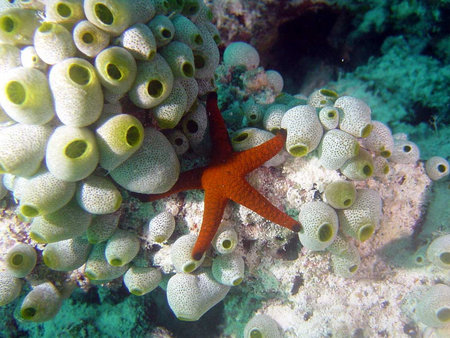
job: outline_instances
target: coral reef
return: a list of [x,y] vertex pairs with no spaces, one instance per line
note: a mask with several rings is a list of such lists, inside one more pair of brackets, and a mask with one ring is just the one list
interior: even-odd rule
[[[361,1],[117,0],[0,1],[0,296],[0,335],[15,336],[288,337],[449,336],[450,322],[448,139],[448,32],[442,26],[448,15],[448,3],[398,0]],[[200,166],[214,172],[210,180],[192,176]],[[249,183],[244,197],[238,199],[235,186]],[[150,194],[145,204],[134,197]],[[207,186],[206,193],[196,190],[172,193]]]

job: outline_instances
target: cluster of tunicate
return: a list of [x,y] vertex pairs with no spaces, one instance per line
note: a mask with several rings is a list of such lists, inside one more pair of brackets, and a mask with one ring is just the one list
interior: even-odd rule
[[[0,142],[0,199],[9,191],[18,203],[17,213],[31,223],[29,234],[32,241],[43,244],[42,262],[54,271],[71,271],[85,266],[83,274],[93,282],[103,283],[124,275],[124,283],[132,294],[142,295],[154,289],[162,279],[159,268],[137,264],[141,243],[138,231],[120,227],[121,207],[125,189],[137,193],[161,193],[169,190],[178,179],[180,168],[178,156],[204,142],[207,121],[204,105],[197,97],[212,86],[214,72],[220,61],[218,31],[211,22],[211,12],[201,0],[172,1],[150,0],[51,0],[47,1],[1,1],[0,7]],[[13,301],[20,293],[23,278],[34,268],[38,256],[33,246],[18,243],[7,256],[8,272],[1,274],[0,306]],[[21,319],[45,322],[57,314],[63,299],[61,286],[50,282],[35,286],[25,298],[19,312]],[[175,223],[172,215],[165,213],[153,217],[147,236],[155,243],[166,242],[174,231]],[[155,125],[147,126],[141,116],[132,114],[140,109],[152,117]],[[179,256],[174,265],[182,264],[183,256]],[[273,83],[279,83],[275,75]]]

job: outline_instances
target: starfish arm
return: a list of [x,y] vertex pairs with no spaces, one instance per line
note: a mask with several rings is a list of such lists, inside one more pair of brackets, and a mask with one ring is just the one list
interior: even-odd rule
[[200,260],[203,254],[209,247],[216,233],[222,219],[223,213],[228,199],[223,197],[216,192],[212,191],[205,191],[205,197],[203,217],[202,223],[199,235],[197,240],[192,251],[192,257],[196,260]]
[[255,189],[250,184],[244,180],[240,185],[239,191],[232,191],[228,197],[232,200],[248,208],[269,220],[284,227],[296,232],[300,231],[301,227],[300,223],[277,208],[268,200]]
[[164,198],[176,193],[183,191],[197,189],[202,189],[201,182],[201,176],[205,168],[201,167],[202,168],[197,168],[181,173],[177,181],[173,187],[169,191],[159,194],[139,194],[133,193],[134,196],[138,198],[143,202],[149,202]]
[[275,137],[257,146],[247,150],[240,152],[234,153],[236,157],[238,172],[246,174],[255,169],[259,167],[278,153],[282,150],[285,144],[286,138],[286,134],[285,130],[280,130]]
[[213,151],[212,156],[212,162],[226,158],[232,153],[232,147],[229,139],[228,132],[226,127],[225,122],[220,111],[218,107],[217,100],[217,92],[209,92],[207,99],[206,108],[209,120],[209,125]]

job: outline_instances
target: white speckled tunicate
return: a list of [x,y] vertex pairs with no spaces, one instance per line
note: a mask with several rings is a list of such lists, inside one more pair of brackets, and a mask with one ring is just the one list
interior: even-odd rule
[[169,279],[167,287],[167,299],[171,309],[179,320],[186,321],[196,321],[205,313],[224,298],[230,289],[230,287],[216,282],[209,271],[204,271],[197,274],[193,274],[177,273]]
[[8,304],[15,300],[19,295],[22,289],[23,284],[23,280],[19,278],[13,276],[9,273],[5,271],[0,271],[0,307]]
[[343,254],[350,249],[351,246],[353,245],[345,235],[343,235],[341,231],[338,231],[337,235],[334,240],[326,249],[328,251],[335,255],[339,256]]
[[21,50],[15,46],[14,45],[6,44],[0,44],[0,73],[3,74],[10,69],[20,66],[21,62],[20,56],[21,54]]
[[357,139],[351,135],[338,129],[333,129],[326,132],[323,137],[319,146],[318,153],[321,165],[326,168],[332,170],[337,170],[348,160],[358,155],[360,148]]
[[45,126],[16,124],[11,126],[0,129],[0,173],[8,173],[20,176],[29,177],[36,173],[39,168],[44,157],[47,142],[53,130],[53,127]]
[[38,55],[35,50],[34,46],[27,46],[20,51],[20,56],[21,62],[23,67],[30,68],[34,68],[39,70],[43,72],[47,71],[48,66]]
[[181,84],[175,79],[172,90],[169,96],[162,102],[157,106],[152,109],[153,115],[157,122],[159,127],[163,129],[171,129],[175,127],[179,122],[183,116],[187,109],[187,96],[186,92]]
[[156,268],[152,267],[145,267],[131,266],[125,274],[123,280],[125,285],[129,291],[131,293],[138,296],[141,296],[150,292],[155,289],[162,280],[162,275],[160,270]]
[[57,271],[71,271],[77,269],[87,262],[92,246],[83,236],[47,244],[42,253],[44,263],[51,269]]
[[35,175],[28,179],[21,179],[17,187],[15,185],[15,195],[20,197],[19,212],[26,217],[33,217],[45,215],[56,211],[68,203],[74,195],[75,191],[75,183],[61,180],[57,178],[44,168],[42,168]]
[[274,319],[267,315],[263,314],[257,314],[250,319],[247,323],[244,329],[244,338],[252,338],[256,337],[267,338],[281,338],[283,337],[280,331],[280,328],[278,324]]
[[125,0],[84,0],[84,11],[87,19],[99,28],[115,36],[120,35],[123,31],[134,23],[133,2]]
[[192,257],[192,250],[198,237],[192,234],[188,234],[180,237],[172,244],[171,249],[171,259],[174,266],[177,272],[183,272],[188,273],[192,272],[198,268],[202,264],[206,254],[203,254],[200,260],[194,260]]
[[371,117],[371,110],[369,106],[363,101],[357,98],[349,96],[342,96],[335,101],[334,106],[335,107],[341,110],[339,118],[339,128],[344,131],[349,133],[356,137],[365,137],[369,136],[372,130]]
[[166,135],[168,139],[175,151],[178,156],[182,155],[189,150],[189,142],[187,138],[182,131],[175,129],[173,129],[168,131]]
[[[242,151],[247,150],[260,145],[269,140],[273,138],[275,135],[268,131],[261,129],[249,127],[238,130],[231,135],[231,143],[234,151]],[[277,166],[284,162],[285,158],[283,155],[283,151],[280,152],[264,163],[263,165],[267,167],[272,166]]]
[[198,27],[190,20],[186,17],[182,15],[176,15],[171,18],[175,31],[174,39],[187,44],[190,48],[194,49],[198,48],[202,46],[204,42],[202,36]]
[[238,244],[238,235],[235,229],[226,225],[225,227],[220,227],[217,232],[212,241],[212,245],[217,252],[221,254],[229,254],[233,252],[236,248]]
[[301,105],[289,109],[283,116],[280,127],[287,130],[286,149],[291,155],[299,157],[304,156],[314,150],[319,144],[323,134],[323,128],[318,118],[315,108],[308,105]]
[[323,250],[333,242],[337,234],[338,228],[338,217],[335,210],[324,202],[317,201],[313,201],[304,204],[300,207],[299,220],[302,225],[302,228],[298,234],[300,240],[303,246],[310,250],[317,251]]
[[126,93],[132,86],[136,77],[137,68],[135,60],[129,51],[121,47],[114,46],[105,49],[96,56],[95,61],[95,66],[100,81],[103,87],[107,89],[109,92],[120,96]]
[[381,177],[379,178],[385,177],[389,174],[390,170],[389,161],[388,163],[387,159],[381,156],[375,156],[373,159],[373,165],[374,169],[373,175],[376,177]]
[[245,264],[241,254],[233,252],[233,253],[218,256],[213,259],[212,268],[212,273],[216,281],[222,284],[230,286],[237,286],[244,280]]
[[365,180],[372,176],[374,171],[374,167],[372,155],[369,152],[362,148],[360,148],[358,155],[346,161],[340,168],[341,172],[348,178],[352,180]]
[[311,93],[307,99],[307,104],[316,108],[322,108],[326,106],[333,105],[336,100],[338,97],[337,93],[335,91],[323,88],[322,88]]
[[267,70],[266,73],[267,78],[269,85],[273,90],[275,95],[277,95],[281,93],[283,89],[284,83],[283,77],[282,76],[278,71],[272,70]]
[[343,232],[343,233],[356,239],[362,242],[370,238],[378,225],[382,215],[382,201],[378,192],[370,189],[357,189],[355,201],[352,206],[346,209],[337,210],[340,228]]
[[66,59],[75,56],[76,52],[76,48],[74,44],[71,32],[61,24],[50,22],[43,22],[41,26],[36,31],[34,38],[34,45],[36,52],[43,61],[49,65],[53,65]]
[[416,316],[419,321],[430,327],[439,328],[449,327],[450,321],[450,286],[443,284],[436,284],[431,287],[417,299],[417,305],[415,311]]
[[83,234],[89,226],[92,219],[92,215],[86,212],[79,207],[76,202],[72,201],[57,211],[47,215],[35,217],[31,223],[30,232],[30,237],[38,243],[51,243],[77,237]]
[[141,61],[137,63],[137,74],[136,79],[129,93],[130,100],[139,107],[148,109],[156,106],[165,100],[169,96],[173,86],[174,77],[170,67],[163,57],[157,53],[153,59],[148,61]]
[[230,67],[243,66],[249,70],[257,68],[259,66],[260,58],[258,52],[254,47],[247,43],[243,42],[233,42],[228,45],[224,52],[223,57],[223,61],[226,66]]
[[115,266],[110,265],[106,259],[105,254],[106,243],[100,243],[94,245],[88,258],[85,268],[84,272],[85,276],[91,280],[98,281],[107,281],[112,280],[121,276],[129,269],[129,265]]
[[283,116],[285,113],[289,108],[287,105],[283,104],[273,104],[268,107],[264,113],[263,120],[263,125],[265,129],[271,132],[275,132],[279,130],[281,127],[281,123]]
[[179,41],[172,41],[167,45],[158,50],[159,52],[169,65],[175,78],[189,78],[194,76],[194,56],[192,51],[190,47],[186,44]]
[[52,96],[46,76],[40,71],[34,68],[16,67],[2,74],[0,82],[0,103],[6,114],[14,120],[21,123],[28,124],[37,124],[41,125],[46,123],[52,119],[54,115]]
[[354,202],[356,195],[356,190],[354,184],[350,181],[345,181],[341,180],[332,182],[326,186],[324,191],[325,201],[329,204],[336,209],[344,209],[350,207]]
[[83,179],[90,175],[96,169],[99,159],[99,152],[95,137],[92,131],[86,128],[77,128],[63,125],[55,129],[48,142],[45,157],[48,170],[56,177],[62,180],[73,182]]
[[135,192],[147,194],[154,194],[166,192],[174,185],[178,178],[180,170],[180,164],[177,156],[170,143],[162,133],[152,128],[147,128],[144,132],[144,141],[140,149],[136,152],[126,161],[110,173],[114,181],[126,189]]
[[396,163],[411,164],[415,163],[419,160],[420,156],[420,151],[417,145],[411,141],[405,140],[398,140],[394,139],[394,147],[391,155],[389,160]]
[[319,119],[326,131],[327,130],[331,130],[337,128],[337,127],[339,123],[339,113],[338,109],[332,106],[326,106],[322,108],[321,108],[319,112]]
[[29,45],[33,43],[33,36],[36,29],[40,25],[38,13],[34,10],[21,8],[12,8],[0,11],[0,42],[2,43],[16,45]]
[[202,46],[198,47],[193,50],[194,59],[195,63],[195,77],[201,79],[209,79],[213,77],[216,69],[220,62],[220,55],[219,50],[211,34],[205,25],[197,25],[201,33],[203,38],[203,42]]
[[174,216],[170,213],[165,211],[154,216],[150,221],[148,226],[147,235],[148,240],[153,241],[157,243],[161,243],[169,239],[173,233],[175,229],[175,220]]
[[176,80],[182,85],[186,92],[187,97],[186,110],[187,111],[189,111],[193,105],[197,98],[198,94],[198,84],[195,78],[180,78]]
[[443,269],[450,269],[450,234],[446,234],[436,238],[431,242],[427,249],[426,253],[428,260],[432,262],[434,265],[439,267]]
[[94,57],[109,45],[110,39],[110,35],[97,27],[90,22],[86,20],[82,20],[75,26],[72,33],[74,42],[78,50],[84,54],[89,57]]
[[189,141],[189,143],[194,152],[202,152],[202,145],[206,137],[206,133],[208,125],[208,121],[207,114],[205,106],[201,103],[199,103],[194,110],[190,112],[184,116],[181,122],[183,132]]
[[167,16],[163,15],[156,15],[152,20],[147,23],[153,34],[155,38],[158,48],[159,48],[169,43],[173,38],[175,34],[175,28],[171,20]]
[[34,268],[36,264],[37,259],[37,255],[36,251],[34,247],[28,244],[24,243],[16,243],[13,247],[9,249],[6,255],[5,260],[5,264],[8,272],[15,277],[22,278],[28,275]]
[[124,48],[133,55],[134,58],[138,60],[151,60],[155,56],[157,48],[156,41],[154,36],[150,28],[146,25],[142,23],[137,23],[124,31],[115,42]]
[[140,246],[140,242],[138,236],[134,232],[118,229],[116,231],[107,242],[105,250],[105,256],[109,264],[113,266],[123,266],[127,264],[133,260],[139,252]]
[[[263,105],[256,103],[254,99],[253,98],[249,98],[241,107],[249,125],[255,125],[261,122],[264,116],[265,111]],[[281,118],[280,121],[281,123]]]
[[100,154],[100,165],[106,170],[111,171],[121,164],[140,148],[142,145],[144,137],[144,129],[140,121],[131,115],[125,114],[117,114],[105,119],[98,127],[96,130],[96,137]]
[[94,217],[89,227],[86,232],[87,238],[90,244],[95,244],[100,243],[105,241],[109,239],[117,229],[120,217],[120,212],[116,212],[116,213],[100,215]]
[[54,22],[62,24],[68,29],[72,29],[73,25],[83,19],[84,19],[83,0],[45,0],[45,16],[46,20],[50,22]]
[[56,114],[62,123],[75,127],[82,127],[90,125],[98,119],[102,111],[103,105],[103,92],[97,75],[94,67],[86,60],[79,58],[69,58],[55,65],[50,69],[49,76],[50,87],[52,91],[54,100]]
[[362,144],[363,147],[374,152],[378,155],[382,156],[386,158],[390,157],[392,153],[394,145],[394,140],[390,128],[381,122],[377,121],[372,121],[373,129],[369,136],[363,139]]
[[447,176],[449,173],[449,162],[444,158],[439,156],[435,156],[428,159],[425,164],[425,169],[428,176],[434,181],[435,181]]
[[334,273],[341,276],[345,278],[349,278],[353,276],[357,271],[361,262],[360,254],[356,247],[352,244],[350,242],[348,248],[339,255],[332,253],[331,256],[331,260],[333,268]]
[[34,322],[43,322],[52,319],[59,311],[62,304],[63,298],[57,288],[50,282],[46,282],[36,286],[26,295],[21,304],[18,316],[22,320]]
[[122,197],[120,192],[110,180],[109,178],[91,175],[78,184],[76,194],[76,198],[79,205],[86,211],[92,214],[106,214],[114,212],[119,208],[122,202]]

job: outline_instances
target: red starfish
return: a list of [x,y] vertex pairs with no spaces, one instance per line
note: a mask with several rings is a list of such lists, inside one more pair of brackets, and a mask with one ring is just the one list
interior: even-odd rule
[[217,104],[217,95],[214,91],[208,95],[206,109],[208,113],[213,152],[210,164],[205,167],[196,168],[182,173],[174,186],[166,193],[151,195],[137,195],[142,201],[154,201],[182,191],[194,189],[203,189],[205,193],[204,211],[202,225],[199,235],[192,252],[193,259],[200,260],[203,254],[208,248],[220,224],[226,204],[229,199],[254,211],[269,220],[297,232],[302,228],[298,222],[274,206],[244,179],[247,174],[257,168],[277,154],[284,147],[286,136],[285,131],[281,131],[272,139],[258,146],[242,152],[233,152],[224,121]]

